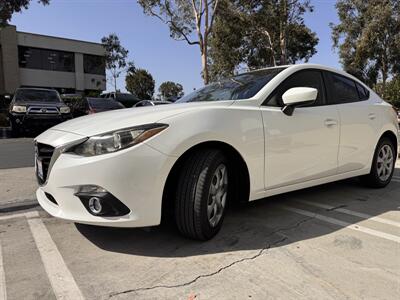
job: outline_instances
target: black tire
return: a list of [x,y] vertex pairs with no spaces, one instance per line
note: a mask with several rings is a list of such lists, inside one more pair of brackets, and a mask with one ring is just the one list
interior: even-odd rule
[[[391,140],[387,137],[383,137],[379,142],[375,150],[373,161],[371,167],[370,173],[367,175],[361,176],[360,179],[366,186],[374,188],[382,188],[388,185],[392,178],[395,166],[397,155],[395,146]],[[381,178],[378,170],[381,164],[377,162],[381,151],[385,147],[390,147],[393,158],[393,162],[392,165],[391,170],[386,173],[387,178]]]
[[[175,218],[178,229],[185,236],[193,239],[202,240],[208,240],[215,236],[219,231],[222,225],[226,210],[226,206],[229,197],[228,192],[228,175],[229,171],[228,166],[228,161],[221,151],[214,149],[203,149],[191,154],[187,159],[183,165],[179,175],[175,198]],[[219,173],[223,178],[226,171],[226,181],[225,192],[226,190],[224,205],[216,206],[222,208],[222,215],[217,218],[219,221],[212,225],[208,215],[208,207],[213,206],[209,203],[212,180],[216,178],[215,172],[219,172],[225,165],[224,173]],[[215,214],[215,210],[210,210]],[[214,186],[216,181],[213,180]],[[214,199],[213,203],[217,203]]]

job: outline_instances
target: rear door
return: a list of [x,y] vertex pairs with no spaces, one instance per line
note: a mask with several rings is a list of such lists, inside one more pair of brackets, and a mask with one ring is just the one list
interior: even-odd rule
[[[337,109],[333,106],[326,105],[326,96],[323,77],[321,70],[303,70],[291,75],[275,89],[261,108],[264,125],[265,141],[265,182],[266,190],[304,182],[329,176],[336,174],[339,139],[339,117]],[[318,89],[318,98],[314,104],[304,107],[297,107],[292,116],[288,116],[281,111],[282,105],[282,94],[292,87],[310,87]]]
[[336,107],[339,113],[340,121],[340,140],[338,160],[338,173],[344,173],[359,170],[369,166],[372,158],[375,147],[377,131],[380,123],[379,118],[380,116],[377,105],[374,105],[375,100],[369,99],[369,91],[362,85],[352,79],[333,72],[324,72],[325,80],[327,84],[328,98],[328,102],[331,106]]

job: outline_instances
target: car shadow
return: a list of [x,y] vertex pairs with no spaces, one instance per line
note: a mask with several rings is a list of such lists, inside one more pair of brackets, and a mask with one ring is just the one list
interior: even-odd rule
[[[342,227],[296,213],[286,209],[295,207],[342,220],[353,225],[366,219],[349,215],[340,214],[332,209],[323,209],[304,205],[298,202],[299,199],[336,207],[345,208],[373,216],[377,216],[390,211],[398,211],[399,204],[400,182],[392,182],[384,189],[370,189],[362,186],[357,179],[349,179],[268,198],[252,202],[238,209],[229,209],[222,228],[218,235],[211,240],[206,242],[195,241],[182,237],[172,223],[162,224],[161,226],[144,229],[134,229],[112,228],[75,224],[78,231],[96,246],[104,250],[118,253],[154,257],[183,257],[240,251],[245,250],[258,250],[281,246],[330,234],[342,228]],[[396,169],[396,173],[400,176],[400,169]]]

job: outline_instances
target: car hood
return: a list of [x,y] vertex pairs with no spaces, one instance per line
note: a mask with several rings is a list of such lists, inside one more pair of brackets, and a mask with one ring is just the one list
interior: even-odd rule
[[104,112],[99,113],[78,118],[64,122],[50,129],[68,132],[84,136],[91,136],[100,134],[124,128],[159,122],[166,118],[176,115],[199,109],[203,109],[211,107],[220,106],[226,107],[230,105],[235,101],[217,101],[219,102],[188,103],[141,107],[122,109]]

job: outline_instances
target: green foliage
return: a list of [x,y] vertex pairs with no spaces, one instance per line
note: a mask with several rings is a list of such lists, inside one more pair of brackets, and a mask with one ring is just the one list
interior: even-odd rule
[[147,70],[141,69],[136,69],[128,73],[126,77],[126,90],[135,95],[142,100],[151,100],[153,96],[155,89],[155,82],[151,74]]
[[333,44],[339,51],[340,58],[344,68],[348,72],[356,76],[368,84],[373,85],[381,80],[384,86],[389,77],[400,73],[400,2],[397,0],[376,0],[372,1],[350,0],[338,0],[336,6],[340,21],[337,25],[331,24]]
[[295,63],[300,60],[306,61],[316,53],[316,47],[318,40],[315,33],[310,30],[304,23],[304,13],[314,10],[309,0],[302,1],[298,0],[254,0],[250,1],[242,0],[229,1],[223,0],[220,5],[220,9],[210,43],[210,61],[212,65],[211,73],[214,80],[224,76],[231,75],[239,68],[248,68],[253,69],[276,65],[282,65],[290,63]]
[[117,91],[117,85],[116,81],[126,66],[129,64],[129,69],[134,68],[132,63],[127,63],[127,58],[129,51],[122,46],[118,36],[114,33],[113,33],[106,37],[103,37],[101,41],[104,48],[106,52],[105,56],[106,68],[110,71],[114,81],[113,83],[114,85],[115,91]]
[[159,93],[162,100],[166,100],[175,99],[182,97],[184,94],[183,90],[183,86],[181,84],[169,81],[162,83],[159,88]]
[[388,82],[384,85],[382,82],[375,85],[374,90],[386,101],[387,101],[399,109],[400,109],[400,76],[397,76],[397,77]]
[[[21,12],[23,8],[24,9],[28,9],[31,0],[0,0],[0,28],[5,26],[12,17],[13,14],[16,13]],[[44,5],[48,5],[50,2],[50,0],[38,0],[37,2],[41,3]]]

